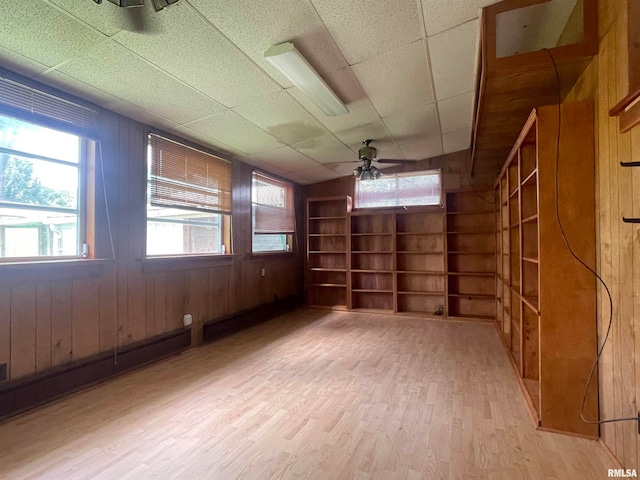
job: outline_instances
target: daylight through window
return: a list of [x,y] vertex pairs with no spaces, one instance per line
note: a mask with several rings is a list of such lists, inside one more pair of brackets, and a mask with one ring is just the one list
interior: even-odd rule
[[370,208],[433,205],[442,205],[442,195],[441,174],[440,170],[431,170],[418,172],[384,175],[381,179],[371,180],[356,180],[355,204],[357,208]]
[[147,230],[147,256],[198,254],[220,254],[231,253],[231,164],[215,156],[159,136],[153,134],[149,136],[148,157],[149,168],[148,183]]
[[0,114],[0,258],[15,258],[77,256],[82,242],[81,181],[83,141],[80,137]]

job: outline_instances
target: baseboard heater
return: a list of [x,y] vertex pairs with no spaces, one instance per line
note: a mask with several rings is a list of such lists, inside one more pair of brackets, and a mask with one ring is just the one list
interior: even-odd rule
[[76,363],[63,366],[56,370],[50,370],[24,379],[20,379],[0,386],[0,420],[19,414],[52,401],[66,395],[136,368],[181,352],[191,345],[191,333],[188,329],[174,332],[129,346],[118,352],[116,364],[113,352],[100,354],[90,359],[81,360]]
[[277,299],[273,302],[261,305],[255,308],[246,310],[224,317],[214,320],[203,325],[203,342],[211,342],[220,339],[271,319],[277,316],[297,308],[303,305],[303,300],[301,296],[296,295],[292,295],[281,299]]

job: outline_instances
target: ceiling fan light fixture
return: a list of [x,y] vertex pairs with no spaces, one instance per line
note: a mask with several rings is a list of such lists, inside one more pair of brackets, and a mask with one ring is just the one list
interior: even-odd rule
[[353,176],[358,177],[358,179],[361,175],[363,170],[363,167],[361,166],[359,166],[353,170]]
[[152,3],[155,10],[157,12],[161,10],[170,5],[177,3],[178,0],[152,0]]
[[328,116],[336,116],[349,113],[348,109],[315,70],[294,46],[292,42],[286,42],[271,47],[265,51],[264,58],[283,74],[293,84],[298,88]]
[[[144,6],[144,0],[108,0],[112,3],[118,6],[123,8],[140,7]],[[102,1],[98,2],[96,3],[102,3],[100,2]]]
[[376,167],[372,166],[366,167],[358,167],[358,169],[354,170],[354,176],[359,176],[355,174],[357,170],[360,169],[359,178],[360,181],[378,180],[383,175]]

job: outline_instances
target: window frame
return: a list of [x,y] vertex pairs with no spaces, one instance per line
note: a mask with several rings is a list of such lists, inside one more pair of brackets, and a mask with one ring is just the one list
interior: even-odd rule
[[[232,230],[233,214],[231,207],[232,201],[232,181],[229,181],[230,208],[228,212],[195,207],[189,208],[183,206],[155,205],[160,208],[166,208],[191,212],[206,212],[219,216],[220,237],[221,241],[220,245],[224,247],[224,252],[207,252],[160,254],[148,254],[148,225],[150,221],[148,214],[149,208],[152,203],[150,198],[151,178],[151,171],[152,167],[149,148],[151,143],[151,136],[155,136],[222,161],[229,164],[229,179],[232,175],[233,163],[219,154],[201,146],[162,131],[151,128],[147,128],[144,133],[147,140],[145,151],[146,171],[145,179],[144,238],[144,256],[143,260],[144,270],[152,272],[180,270],[192,268],[209,268],[211,263],[223,265],[228,263],[225,259],[231,259],[234,255]],[[185,225],[189,222],[170,222]]]
[[[12,148],[0,147],[1,153],[52,164],[58,164],[77,169],[78,188],[77,190],[76,209],[52,207],[39,205],[23,204],[12,205],[8,202],[0,200],[0,210],[13,208],[17,210],[33,211],[42,210],[63,213],[68,212],[77,216],[76,238],[77,246],[77,254],[71,255],[3,256],[0,250],[0,265],[35,264],[77,260],[89,258],[93,258],[93,244],[90,240],[90,231],[94,230],[94,214],[88,211],[95,205],[94,193],[95,179],[89,179],[89,171],[96,171],[92,167],[95,162],[95,141],[80,134],[81,132],[63,128],[60,124],[26,118],[22,115],[18,115],[16,110],[0,104],[0,116],[13,119],[50,130],[72,135],[78,139],[78,162],[76,163]],[[4,228],[0,225],[0,237],[4,246]]]
[[[362,211],[363,210],[369,210],[398,209],[422,209],[432,207],[438,207],[442,208],[444,205],[444,197],[443,170],[440,168],[433,168],[433,169],[413,171],[409,172],[400,172],[388,173],[382,172],[384,176],[397,178],[402,177],[416,176],[421,174],[425,175],[431,173],[437,173],[438,177],[439,191],[439,202],[431,204],[388,205],[378,206],[366,206],[362,207],[358,205],[359,201],[358,187],[360,180],[355,178],[354,187],[354,193],[353,197],[354,201],[354,210]],[[378,180],[370,180],[373,181],[380,181]]]
[[[287,255],[293,255],[296,249],[295,242],[297,229],[296,220],[296,210],[295,206],[296,198],[295,186],[294,182],[280,178],[270,173],[253,168],[251,178],[251,253],[252,257],[263,257]],[[256,215],[256,206],[258,203],[254,201],[254,182],[257,175],[264,179],[273,180],[274,184],[280,184],[284,185],[285,191],[284,195],[285,199],[285,209],[287,209],[287,192],[290,192],[291,214],[293,218],[293,232],[276,232],[268,234],[255,233]],[[254,239],[255,235],[284,235],[285,245],[290,248],[281,250],[254,250],[255,246]]]

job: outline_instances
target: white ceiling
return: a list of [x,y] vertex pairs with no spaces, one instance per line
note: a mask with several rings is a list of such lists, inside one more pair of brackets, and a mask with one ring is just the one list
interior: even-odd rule
[[[127,11],[105,1],[100,6],[91,0],[1,0],[0,5],[0,65],[75,94],[114,111],[212,147],[222,153],[306,185],[348,174],[356,164],[324,166],[329,163],[355,160],[363,138],[374,138],[379,158],[423,159],[468,148],[470,142],[479,31],[478,10],[496,0],[182,0],[158,13],[145,6],[145,32],[133,31]],[[346,104],[350,114],[329,118],[262,57],[265,50],[274,44],[291,40]]]

